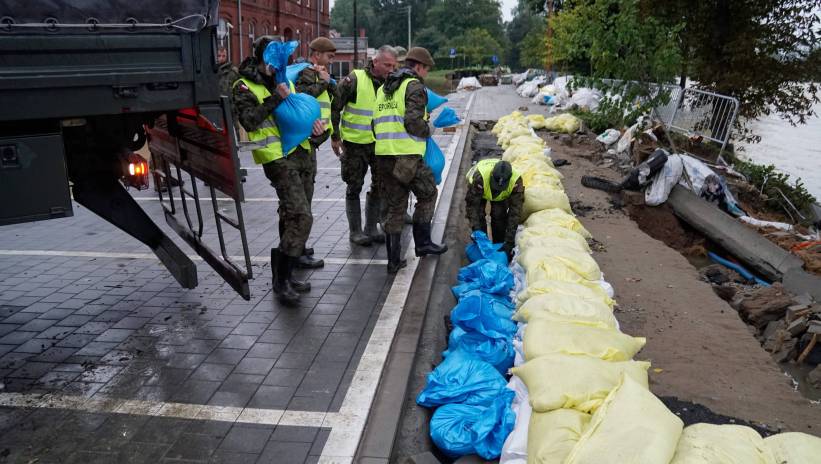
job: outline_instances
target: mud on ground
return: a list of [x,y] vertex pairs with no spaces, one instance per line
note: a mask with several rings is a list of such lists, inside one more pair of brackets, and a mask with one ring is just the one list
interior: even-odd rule
[[[566,192],[575,206],[586,210],[579,218],[601,245],[596,247],[594,256],[609,282],[614,286],[619,304],[616,314],[625,333],[647,337],[648,343],[636,358],[652,361],[653,366],[650,371],[651,387],[655,394],[705,406],[718,415],[729,416],[760,425],[774,431],[789,430],[821,435],[821,405],[809,401],[795,391],[792,381],[761,347],[750,328],[740,319],[736,311],[714,293],[710,284],[701,280],[695,267],[678,251],[699,245],[697,238],[681,238],[678,220],[663,209],[651,212],[634,209],[617,201],[616,208],[610,194],[583,187],[580,182],[582,175],[593,175],[620,181],[621,176],[609,168],[596,166],[592,161],[596,149],[593,141],[575,138],[569,146],[543,133],[553,151],[552,157],[568,159],[572,164],[557,168],[563,173]],[[649,236],[628,216],[631,209],[634,217],[647,216],[642,222],[648,231],[668,240],[670,246]]]

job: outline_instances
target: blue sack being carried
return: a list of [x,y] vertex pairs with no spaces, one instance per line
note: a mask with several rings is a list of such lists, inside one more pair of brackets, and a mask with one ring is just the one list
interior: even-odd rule
[[[280,137],[283,153],[286,156],[296,147],[311,136],[314,122],[320,118],[320,106],[318,101],[312,96],[305,94],[292,93],[274,109],[273,115],[280,133]],[[292,82],[287,79],[288,58],[298,46],[297,40],[289,42],[272,42],[267,45],[263,55],[264,61],[274,69],[277,84],[288,84]]]
[[490,364],[503,375],[505,375],[514,362],[515,352],[512,342],[512,338],[490,338],[478,332],[468,331],[463,330],[460,326],[455,326],[449,335],[448,348],[443,354],[444,358],[454,354],[455,352],[460,351],[468,355],[472,355]]
[[450,317],[452,323],[466,331],[475,331],[491,338],[510,338],[517,332],[517,324],[511,320],[515,306],[508,298],[484,293],[479,290],[474,290],[464,294],[451,312]]
[[471,262],[475,262],[482,259],[488,259],[507,267],[508,261],[507,255],[501,250],[503,243],[496,244],[492,243],[485,232],[479,231],[474,231],[471,235],[473,243],[466,246],[466,255]]
[[445,159],[441,150],[432,137],[428,137],[427,142],[426,151],[424,157],[425,163],[433,172],[436,184],[441,184],[441,176],[445,163]]
[[427,102],[426,109],[428,113],[431,113],[440,106],[448,101],[448,99],[439,95],[426,87],[427,95]]
[[[286,74],[288,81],[292,82],[296,82],[298,78],[300,73],[306,68],[311,66],[312,63],[304,62],[302,63],[298,63],[287,66],[286,70]],[[329,83],[336,85],[336,79],[331,78]]]
[[461,295],[471,290],[481,290],[486,293],[503,296],[509,295],[515,284],[513,274],[507,267],[489,259],[481,259],[471,264],[460,269],[458,276],[459,285],[453,287],[452,292],[457,299],[461,298]]
[[502,392],[506,389],[506,382],[503,376],[490,364],[468,354],[459,351],[451,354],[427,376],[427,384],[417,397],[416,401],[420,406],[431,407],[452,403],[461,403],[473,405],[482,404],[489,404]]
[[438,128],[449,127],[460,123],[461,121],[454,110],[449,107],[445,107],[442,111],[434,121],[433,125]]
[[495,460],[500,456],[504,442],[515,426],[516,416],[510,407],[515,393],[511,390],[505,389],[489,406],[475,406],[459,404],[448,404],[437,409],[430,420],[430,433],[432,440],[437,447],[449,457],[455,459],[467,455],[476,454],[487,460]]

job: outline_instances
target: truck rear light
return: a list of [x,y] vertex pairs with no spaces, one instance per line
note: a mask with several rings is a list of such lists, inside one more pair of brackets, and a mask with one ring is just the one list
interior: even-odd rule
[[123,158],[123,174],[121,180],[126,187],[133,187],[139,190],[144,190],[149,188],[149,172],[148,165],[144,158],[134,152],[130,152]]

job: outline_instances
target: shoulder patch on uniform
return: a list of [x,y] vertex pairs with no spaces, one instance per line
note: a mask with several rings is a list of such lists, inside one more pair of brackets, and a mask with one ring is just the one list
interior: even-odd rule
[[246,91],[250,90],[247,85],[243,82],[240,82],[238,85],[239,89],[245,91]]

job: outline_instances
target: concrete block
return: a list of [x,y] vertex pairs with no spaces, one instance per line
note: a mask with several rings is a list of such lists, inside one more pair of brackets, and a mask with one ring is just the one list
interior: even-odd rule
[[817,334],[821,335],[821,321],[810,321],[807,328],[807,333],[812,334]]
[[808,306],[813,304],[813,300],[809,293],[804,293],[794,297],[794,300],[797,305],[803,305]]
[[809,323],[808,317],[804,316],[792,322],[788,325],[787,330],[792,337],[797,337],[801,334],[807,331]]
[[[676,215],[725,249],[755,272],[770,280],[778,281],[790,270],[796,268],[800,270],[803,263],[801,259],[774,244],[736,219],[695,195],[684,187],[675,186],[668,200]],[[821,285],[816,284],[816,291],[821,295]],[[805,289],[795,293],[809,292]]]
[[821,301],[821,277],[805,272],[800,266],[786,271],[782,281],[785,287],[790,293],[798,295],[807,294],[811,296],[816,301]]
[[431,452],[424,452],[411,456],[407,458],[402,462],[405,464],[442,464]]
[[791,322],[800,317],[806,315],[810,312],[809,310],[809,306],[803,305],[793,305],[787,308],[786,317],[787,323]]

